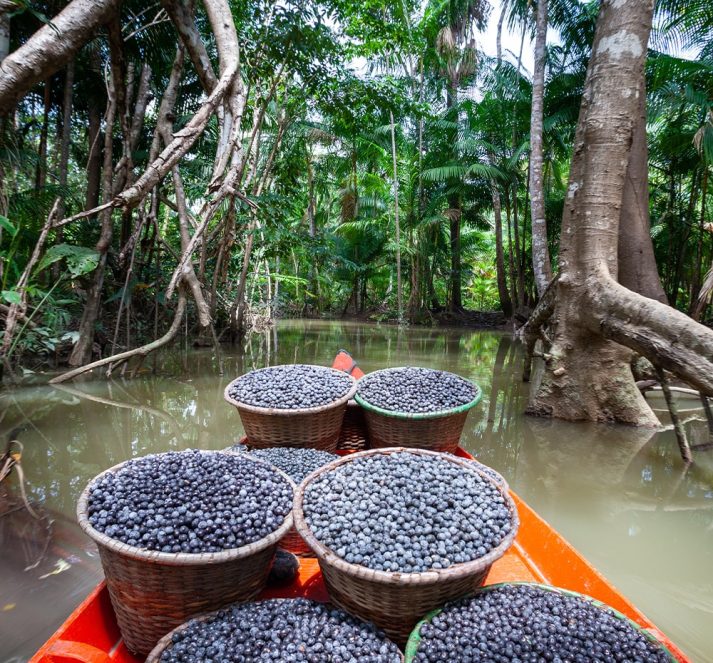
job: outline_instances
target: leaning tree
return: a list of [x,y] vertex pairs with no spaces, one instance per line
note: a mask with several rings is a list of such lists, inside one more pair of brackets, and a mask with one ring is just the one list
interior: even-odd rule
[[[533,414],[573,420],[607,421],[652,426],[658,423],[638,389],[630,367],[634,352],[648,359],[660,372],[667,371],[707,396],[713,396],[713,331],[663,303],[659,286],[643,264],[652,259],[645,232],[648,220],[635,210],[647,192],[641,181],[641,126],[644,90],[644,67],[653,11],[653,0],[606,0],[602,2],[580,110],[561,231],[558,276],[553,279],[523,331],[527,346],[525,375],[527,380],[535,341],[543,340],[544,370],[538,384],[533,386],[528,411]],[[641,261],[634,270],[631,261]]]

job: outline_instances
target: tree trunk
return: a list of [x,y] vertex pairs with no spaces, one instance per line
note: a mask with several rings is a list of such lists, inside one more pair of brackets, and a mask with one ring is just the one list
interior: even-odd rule
[[502,311],[507,318],[512,318],[512,304],[508,290],[506,278],[503,245],[502,220],[501,200],[500,193],[494,180],[491,180],[490,184],[495,223],[496,259],[496,268],[498,292]]
[[508,264],[510,280],[510,296],[511,306],[518,309],[521,305],[520,295],[518,288],[518,283],[516,265],[516,260],[519,260],[518,253],[513,250],[519,248],[519,244],[513,243],[512,226],[513,226],[510,205],[510,191],[506,185],[505,192],[505,207],[508,242]]
[[653,0],[605,0],[601,7],[581,105],[562,226],[560,254],[560,277],[552,286],[556,294],[552,316],[554,332],[551,347],[545,351],[545,367],[540,385],[533,388],[528,413],[574,420],[608,421],[653,426],[659,423],[637,389],[629,367],[632,350],[646,357],[656,366],[667,370],[705,394],[713,396],[713,333],[681,313],[657,301],[635,293],[616,282],[613,276],[618,274],[618,231],[634,128],[640,112],[639,98],[653,11]]
[[39,30],[19,48],[5,58],[0,65],[0,114],[9,112],[16,102],[22,97],[37,83],[48,78],[61,69],[94,34],[95,30],[109,20],[121,4],[121,0],[72,0],[61,12]]
[[691,289],[689,312],[692,314],[697,310],[697,302],[701,288],[702,276],[703,246],[703,241],[705,233],[706,203],[708,184],[708,170],[706,166],[703,175],[701,205],[701,209],[699,219],[695,269]]
[[72,103],[75,67],[73,59],[66,67],[63,97],[63,106],[61,144],[60,148],[59,171],[59,184],[62,189],[62,200],[60,204],[59,211],[60,218],[64,216],[65,208],[65,200],[66,194],[64,190],[67,186],[68,180],[68,173],[69,153],[71,137]]
[[10,51],[10,12],[7,10],[4,11],[0,10],[0,63],[7,57]]
[[502,28],[507,9],[507,3],[503,2],[501,12],[497,23],[496,42],[496,51],[497,65],[500,66],[502,62]]
[[251,220],[247,230],[247,236],[244,249],[242,266],[236,295],[231,312],[231,326],[234,337],[239,337],[243,334],[245,307],[246,309],[245,295],[251,255],[254,241],[254,236],[257,230],[254,215],[251,215]]
[[399,205],[399,189],[397,167],[397,155],[396,150],[395,127],[393,112],[390,110],[391,137],[393,172],[394,205],[395,225],[396,258],[397,278],[397,301],[398,317],[399,321],[403,321],[403,297],[402,286],[401,263],[400,232]]
[[[462,213],[460,196],[456,193],[448,196],[448,212],[450,235],[450,251],[451,263],[449,307],[451,311],[462,311],[462,305],[461,252],[461,244],[460,240],[461,220]],[[449,112],[457,106],[457,83],[452,79],[448,84],[446,105]],[[452,143],[455,147],[456,136],[454,130],[452,139]],[[457,122],[457,117],[452,120]]]
[[535,53],[535,60],[533,76],[530,139],[531,150],[530,163],[530,183],[532,231],[532,251],[534,275],[538,296],[541,296],[552,278],[552,273],[548,245],[545,212],[543,173],[543,121],[544,81],[546,57],[547,15],[547,0],[538,0],[537,7]]
[[[71,367],[78,367],[91,361],[96,322],[99,316],[107,257],[113,233],[112,207],[107,207],[100,212],[101,226],[100,236],[95,248],[101,257],[93,274],[79,328],[79,338],[73,349],[68,362]],[[108,203],[113,195],[113,128],[118,109],[116,100],[117,90],[125,84],[123,80],[114,80],[112,75],[109,86],[109,95],[106,119],[106,129],[104,137],[103,164],[102,172],[103,202]],[[118,43],[116,37],[121,35],[118,21],[113,23],[114,39],[109,40],[113,47]],[[112,47],[112,58],[118,56]]]
[[38,151],[35,178],[35,190],[39,190],[45,186],[47,173],[47,147],[49,123],[49,115],[51,107],[51,95],[52,79],[48,78],[44,83],[43,100],[43,112]]
[[197,29],[192,15],[187,5],[181,0],[161,0],[161,4],[166,10],[179,35],[181,41],[188,52],[204,91],[209,95],[217,85],[217,79],[204,43]]
[[101,115],[100,110],[94,101],[90,99],[88,111],[88,135],[89,153],[87,161],[86,172],[87,183],[85,205],[85,210],[89,210],[94,208],[99,204],[99,200],[101,179],[102,155],[101,138]]
[[635,120],[631,148],[624,187],[619,226],[618,255],[618,281],[625,287],[644,296],[667,304],[667,299],[659,277],[650,234],[648,175],[648,155],[646,129],[646,103],[645,82],[642,77],[637,94],[639,104]]
[[[65,74],[62,109],[62,124],[58,173],[61,199],[58,208],[58,218],[64,218],[66,207],[65,203],[67,196],[66,190],[68,179],[69,152],[71,136],[72,104],[74,77],[75,66],[73,60],[68,63]],[[51,270],[52,281],[56,281],[60,277],[59,263],[53,263]],[[63,240],[63,228],[59,227],[56,234],[56,243],[60,244]]]

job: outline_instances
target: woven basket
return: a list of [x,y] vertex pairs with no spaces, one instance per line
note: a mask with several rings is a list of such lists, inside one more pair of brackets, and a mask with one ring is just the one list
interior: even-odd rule
[[[317,470],[304,480],[296,491],[293,511],[295,526],[317,557],[330,598],[339,607],[363,620],[372,622],[401,646],[406,642],[415,624],[428,612],[450,600],[472,594],[484,581],[492,564],[504,554],[511,545],[516,535],[519,523],[516,507],[510,496],[489,477],[464,459],[447,456],[424,450],[396,448],[367,451],[349,455]],[[482,476],[500,491],[513,516],[512,528],[503,541],[485,556],[473,561],[454,565],[446,569],[417,573],[405,573],[378,571],[347,562],[317,540],[306,522],[303,510],[304,492],[309,483],[322,474],[361,457],[379,454],[389,454],[400,451],[409,451],[416,454],[436,456]]]
[[368,448],[368,432],[363,408],[352,399],[347,406],[337,446],[337,450],[342,451],[361,451]]
[[315,557],[311,549],[293,526],[279,542],[278,547],[298,557]]
[[337,400],[327,405],[312,408],[288,409],[258,407],[242,403],[232,398],[229,393],[234,381],[227,385],[224,392],[225,400],[236,407],[240,415],[250,447],[261,448],[276,446],[290,446],[312,448],[332,451],[336,449],[347,403],[355,394],[357,386],[355,378],[340,371],[332,368],[327,369],[352,380],[352,386],[346,394]]
[[[607,605],[589,596],[561,588],[538,583],[524,582],[513,582],[511,583],[498,583],[479,589],[476,594],[487,592],[502,587],[512,585],[521,585],[535,587],[556,593],[588,600],[596,606],[607,610],[613,613],[615,617],[627,623],[637,630],[648,640],[660,648],[674,663],[678,660],[667,647],[651,633],[623,614]],[[405,663],[412,663],[415,658],[421,640],[420,631],[423,625],[429,622],[443,610],[437,607],[416,624],[408,640],[405,650]]]
[[[454,453],[458,446],[468,413],[482,399],[482,391],[476,384],[477,396],[470,402],[454,408],[437,412],[411,413],[390,411],[370,404],[357,393],[354,400],[363,408],[368,430],[370,448],[393,447],[397,446],[418,449]],[[381,369],[388,372],[393,369]]]
[[[146,659],[146,663],[159,663],[161,656],[172,644],[174,635],[188,628],[189,622],[186,622],[173,629],[172,631],[164,635],[158,642]],[[194,617],[192,621],[208,621],[214,618],[218,610],[210,613],[201,615]],[[402,654],[401,661],[404,660]]]
[[[78,523],[86,534],[97,544],[112,604],[125,645],[134,654],[145,656],[163,635],[195,614],[217,609],[228,604],[248,600],[258,595],[265,586],[276,547],[279,541],[292,526],[293,520],[291,511],[280,527],[263,539],[239,548],[213,553],[167,553],[137,548],[113,539],[93,528],[88,519],[88,499],[92,484],[105,474],[118,471],[128,460],[103,472],[90,482],[80,496],[77,508]],[[295,487],[286,474],[280,473]]]

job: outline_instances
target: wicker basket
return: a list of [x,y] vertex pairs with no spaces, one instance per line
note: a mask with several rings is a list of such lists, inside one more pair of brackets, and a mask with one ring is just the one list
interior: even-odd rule
[[[80,496],[77,508],[79,524],[86,534],[97,544],[107,585],[121,634],[128,650],[144,657],[163,635],[195,614],[217,609],[228,604],[248,600],[258,595],[265,586],[277,544],[294,523],[291,511],[280,527],[263,539],[239,548],[213,553],[166,553],[138,548],[113,539],[93,528],[88,519],[88,498],[93,483],[106,473],[115,472],[125,465],[126,461],[103,472],[90,482]],[[287,475],[281,472],[284,477],[294,485]]]
[[[513,543],[519,524],[516,507],[510,496],[489,477],[464,459],[439,454],[425,450],[391,448],[367,451],[349,455],[314,472],[297,488],[293,511],[296,529],[314,552],[318,560],[330,598],[339,607],[363,620],[372,622],[401,646],[405,643],[415,624],[428,612],[450,600],[472,594],[484,581],[493,563],[502,556]],[[369,455],[389,454],[401,451],[408,451],[416,454],[436,456],[482,476],[500,491],[513,516],[512,528],[503,541],[485,556],[473,561],[454,565],[446,569],[417,573],[405,573],[378,571],[346,562],[317,540],[306,522],[303,510],[304,493],[308,484],[323,473],[333,470],[338,466]]]
[[[189,621],[180,625],[162,637],[147,657],[145,663],[159,663],[162,654],[170,647],[173,642],[173,636],[178,633],[184,630],[189,626]],[[210,613],[201,615],[194,617],[192,621],[208,621],[214,618],[218,610]],[[401,661],[404,660],[402,654]],[[291,599],[283,599],[287,600]]]
[[337,400],[327,405],[312,408],[288,409],[256,407],[239,402],[232,398],[229,393],[234,381],[227,385],[224,392],[225,400],[236,407],[240,415],[250,447],[259,448],[278,446],[290,446],[312,448],[332,451],[336,449],[347,403],[355,394],[357,386],[356,380],[338,369],[327,369],[352,380],[352,386],[346,394]]
[[[623,614],[607,605],[589,596],[554,586],[527,582],[513,582],[511,583],[498,583],[479,589],[476,593],[488,592],[501,587],[512,585],[521,585],[535,587],[569,596],[585,599],[597,606],[612,612],[614,616],[629,624],[642,634],[646,639],[655,644],[674,662],[678,660],[666,646],[651,633]],[[405,663],[413,663],[421,640],[420,631],[423,625],[429,622],[443,610],[437,607],[416,624],[408,640],[405,650]]]
[[364,410],[356,401],[350,400],[347,406],[337,446],[337,451],[361,451],[368,448],[368,432],[365,417]]
[[[482,399],[482,391],[476,384],[477,396],[470,402],[454,408],[437,412],[409,413],[391,411],[370,404],[357,393],[354,400],[363,408],[368,430],[370,448],[394,447],[396,446],[454,453],[458,446],[468,413]],[[393,369],[382,369],[388,371]]]

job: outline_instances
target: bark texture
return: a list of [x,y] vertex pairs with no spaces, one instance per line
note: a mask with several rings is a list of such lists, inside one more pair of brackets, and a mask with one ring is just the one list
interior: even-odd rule
[[544,81],[546,58],[547,14],[547,0],[538,0],[537,5],[536,26],[535,59],[533,78],[530,135],[531,156],[530,161],[530,190],[531,202],[533,270],[538,296],[542,296],[552,277],[552,272],[547,237],[544,197],[543,166],[543,153]]
[[638,110],[634,126],[631,148],[625,182],[619,226],[618,261],[618,280],[623,286],[640,294],[667,304],[667,298],[659,276],[650,235],[648,176],[648,154],[646,130],[646,94],[644,81],[642,77],[638,92]]
[[507,318],[511,318],[513,312],[512,305],[506,279],[502,232],[502,210],[500,193],[494,180],[491,180],[490,185],[494,213],[495,229],[496,253],[496,272],[498,292],[502,311]]
[[213,91],[218,82],[205,46],[197,29],[190,9],[183,0],[161,0],[161,4],[166,10],[179,35],[180,39],[190,56],[195,68],[203,89],[209,94]]
[[606,0],[602,3],[580,111],[567,197],[563,216],[559,277],[554,284],[555,297],[550,326],[554,332],[544,353],[545,367],[540,384],[532,390],[529,413],[573,420],[609,421],[653,426],[659,423],[637,389],[629,367],[632,350],[648,358],[656,367],[665,368],[706,395],[713,395],[713,332],[679,312],[657,301],[634,292],[615,281],[619,270],[618,254],[619,224],[623,208],[635,126],[640,115],[645,61],[653,11],[653,0]]
[[0,113],[7,113],[20,98],[39,82],[46,79],[64,67],[75,54],[92,36],[95,30],[109,20],[120,5],[122,0],[73,0],[52,21],[51,25],[45,25],[39,30],[24,44],[6,57],[0,64]]

